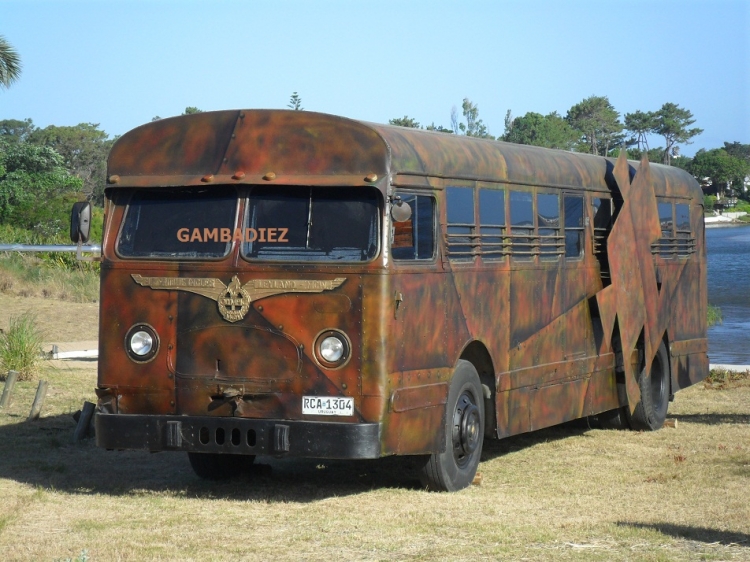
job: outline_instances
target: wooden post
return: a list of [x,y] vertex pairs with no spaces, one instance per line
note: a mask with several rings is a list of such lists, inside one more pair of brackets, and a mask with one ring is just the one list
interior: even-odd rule
[[87,436],[91,420],[95,410],[95,406],[92,402],[85,401],[73,437],[73,442],[79,442]]
[[45,381],[40,381],[38,386],[33,404],[27,421],[31,421],[36,420],[39,418],[44,401],[46,396],[48,383]]
[[0,408],[5,408],[9,404],[13,388],[17,380],[18,372],[10,370],[7,375],[2,396],[0,399]]

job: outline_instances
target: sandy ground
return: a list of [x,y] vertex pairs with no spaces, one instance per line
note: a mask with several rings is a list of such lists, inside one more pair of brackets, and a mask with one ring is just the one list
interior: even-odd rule
[[98,337],[98,327],[99,305],[95,303],[79,303],[35,297],[19,297],[0,294],[0,329],[7,329],[11,317],[30,312],[36,315],[37,324],[42,331],[46,342],[54,343],[75,342],[87,342],[96,341]]
[[[72,351],[94,349],[98,349],[98,327],[99,307],[98,303],[79,303],[35,297],[19,297],[0,294],[0,329],[8,329],[10,318],[28,312],[33,313],[36,317],[37,324],[44,335],[43,351],[50,352],[53,345],[57,345],[59,351]],[[64,370],[71,369],[97,370],[97,359],[65,359],[63,360],[51,360],[46,363],[53,368]]]

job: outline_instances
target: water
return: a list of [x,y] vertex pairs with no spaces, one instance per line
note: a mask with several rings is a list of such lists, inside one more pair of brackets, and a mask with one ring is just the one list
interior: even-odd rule
[[708,260],[708,301],[722,310],[723,324],[713,326],[708,331],[708,342],[710,362],[714,364],[727,364],[750,365],[750,227],[745,226],[737,227],[714,227],[706,229],[706,237]]

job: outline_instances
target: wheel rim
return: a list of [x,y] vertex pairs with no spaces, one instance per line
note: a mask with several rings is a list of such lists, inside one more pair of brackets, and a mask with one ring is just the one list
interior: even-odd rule
[[481,431],[480,424],[481,418],[480,411],[476,404],[473,396],[468,392],[464,392],[459,398],[456,405],[453,416],[453,447],[454,457],[458,466],[463,466],[468,463],[471,456],[477,449],[481,441]]

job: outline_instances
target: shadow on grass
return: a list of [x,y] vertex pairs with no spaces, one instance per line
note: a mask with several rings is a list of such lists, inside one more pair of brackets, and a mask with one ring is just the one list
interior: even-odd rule
[[[420,490],[421,486],[418,477],[420,457],[390,457],[374,460],[332,460],[261,457],[240,477],[227,482],[211,482],[202,480],[193,473],[185,453],[167,452],[153,454],[143,451],[107,451],[97,448],[92,437],[73,445],[72,438],[76,424],[71,415],[48,416],[34,422],[26,422],[24,417],[7,415],[0,413],[0,477],[35,486],[73,493],[120,495],[144,493],[161,493],[191,497],[225,498],[274,502],[310,502],[330,497],[357,494],[376,489]],[[482,459],[487,460],[542,443],[585,433],[589,429],[585,419],[499,441],[486,439]]]
[[709,425],[732,424],[750,424],[750,414],[743,414],[727,413],[725,414],[715,413],[713,414],[669,414],[669,418],[675,419],[681,422],[702,424]]
[[222,498],[250,501],[285,502],[308,502],[335,496],[359,494],[373,489],[400,488],[411,490],[419,489],[416,459],[408,457],[393,457],[369,461],[259,458],[243,475],[230,481],[216,482],[202,480],[193,473],[185,453],[175,452],[150,453],[145,451],[107,451],[96,447],[93,437],[73,445],[72,438],[76,423],[70,415],[51,416],[29,423],[20,417],[16,420],[0,413],[0,437],[0,477],[29,485],[73,493],[118,495],[154,493],[191,497]]
[[673,537],[697,541],[710,544],[720,544],[725,546],[734,545],[739,545],[745,547],[750,547],[750,535],[744,533],[724,531],[709,528],[659,523],[650,524],[626,522],[616,522],[618,526],[647,529],[651,529]]
[[485,439],[482,454],[482,461],[486,461],[517,451],[532,447],[541,443],[552,442],[576,436],[583,436],[592,429],[598,428],[594,421],[583,418],[536,431],[498,440],[492,439]]

